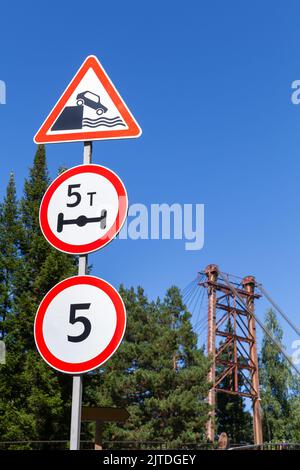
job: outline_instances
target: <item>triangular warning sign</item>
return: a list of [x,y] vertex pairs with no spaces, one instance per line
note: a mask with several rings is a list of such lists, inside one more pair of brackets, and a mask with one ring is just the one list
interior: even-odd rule
[[141,129],[130,112],[98,60],[95,56],[89,56],[84,62],[44,122],[34,138],[35,143],[49,143],[83,141],[107,139],[132,138],[141,136]]

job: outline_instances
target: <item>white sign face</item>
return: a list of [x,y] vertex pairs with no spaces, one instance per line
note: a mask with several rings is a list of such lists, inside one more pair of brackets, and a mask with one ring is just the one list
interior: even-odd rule
[[75,254],[80,254],[94,251],[104,246],[115,237],[120,230],[126,218],[128,206],[127,194],[123,183],[112,171],[98,165],[80,165],[64,172],[50,185],[42,201],[40,209],[40,225],[45,238],[56,248],[64,252]]
[[[91,67],[87,72],[66,103],[63,112],[51,128],[51,134],[63,134],[67,131],[71,133],[78,133],[78,127],[76,121],[77,115],[80,116],[79,126],[87,132],[96,131],[105,131],[109,129],[128,129],[124,119],[110,97],[100,81],[94,70]],[[72,113],[72,119],[69,117]],[[72,125],[76,127],[73,130]]]
[[[80,239],[80,244],[89,244],[102,237],[104,232],[109,230],[115,222],[117,217],[119,205],[117,191],[110,181],[98,174],[92,173],[79,174],[71,177],[59,186],[53,194],[48,207],[48,221],[51,231],[65,243],[76,245]],[[105,217],[101,220],[101,215],[105,213]],[[99,220],[96,220],[98,215]]]
[[68,373],[83,373],[100,366],[114,353],[121,341],[125,330],[126,318],[125,308],[121,298],[118,293],[111,285],[100,279],[92,276],[78,276],[65,280],[55,286],[45,297],[41,303],[35,319],[35,339],[38,350],[48,364],[58,370]]

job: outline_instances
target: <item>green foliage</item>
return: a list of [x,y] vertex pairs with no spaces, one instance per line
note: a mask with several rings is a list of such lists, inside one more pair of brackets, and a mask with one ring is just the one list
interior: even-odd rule
[[16,196],[16,190],[15,186],[14,175],[11,173],[4,201],[0,206],[0,303],[1,337],[4,338],[5,334],[5,326],[7,318],[10,313],[12,308],[13,292],[14,288],[15,274],[19,266],[19,258],[18,254],[19,250],[19,239],[21,226],[19,220],[19,211]]
[[[294,377],[291,372],[290,367],[281,353],[266,334],[263,340],[260,362],[261,403],[263,414],[263,423],[264,439],[270,441],[299,441],[300,405],[300,395],[299,378]],[[283,332],[278,323],[275,313],[270,309],[266,315],[265,324],[266,328],[271,332],[273,337],[282,345]]]
[[290,390],[289,405],[290,411],[286,426],[287,436],[288,434],[290,442],[300,442],[300,377],[294,376],[292,378]]
[[114,424],[107,425],[104,434],[105,438],[111,440],[140,440],[149,441],[158,440],[174,444],[182,442],[198,442],[205,439],[204,432],[208,409],[205,398],[209,389],[206,378],[209,364],[202,351],[197,348],[197,340],[190,323],[190,316],[183,304],[179,291],[175,286],[169,289],[163,302],[149,302],[141,288],[127,290],[122,287],[120,291],[125,303],[128,314],[128,323],[125,338],[117,354],[113,357],[102,371],[100,378],[101,382],[97,404],[102,406],[113,405],[127,408],[130,414],[129,420],[122,426]]

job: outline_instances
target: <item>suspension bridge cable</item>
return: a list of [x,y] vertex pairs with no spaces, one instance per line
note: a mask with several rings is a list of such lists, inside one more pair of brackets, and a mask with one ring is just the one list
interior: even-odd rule
[[197,334],[200,339],[207,328],[208,319],[206,313],[199,319],[202,309],[203,302],[205,295],[205,289],[199,289],[198,284],[204,279],[205,275],[203,273],[201,276],[194,279],[183,289],[182,293],[183,300],[188,309],[191,313],[194,318],[195,311],[198,311],[196,319],[193,326],[193,329]]
[[190,299],[186,300],[186,304],[190,310],[190,308],[191,308],[196,296],[197,296],[198,292],[199,292],[198,287],[199,286],[195,285],[193,291],[189,297],[189,298]]
[[200,300],[202,296],[202,292],[200,290],[198,286],[197,289],[197,296],[196,296],[193,308],[190,310],[192,314],[193,316],[196,310]]
[[198,337],[201,338],[204,334],[205,333],[206,335],[207,329],[207,324],[205,323],[202,327],[198,333]]
[[197,278],[195,278],[187,284],[182,290],[182,295],[184,296],[186,293],[193,285],[197,280]]
[[274,301],[262,285],[263,284],[260,284],[256,283],[256,286],[260,291],[273,306],[277,311],[287,322],[296,333],[300,336],[300,331],[299,329],[289,318],[282,310]]
[[183,299],[184,304],[189,308],[191,298],[193,297],[196,291],[197,287],[198,286],[193,286],[193,287]]
[[194,329],[200,328],[204,321],[205,322],[207,320],[207,316],[206,314],[202,316],[197,322],[197,323],[194,324]]
[[203,319],[205,320],[200,323],[202,324],[197,325],[197,327],[195,329],[195,333],[196,333],[200,336],[202,335],[207,328],[207,319]]
[[[199,300],[201,297],[200,305],[198,309],[197,317],[196,318],[195,323],[196,325],[198,321],[202,310],[202,306],[204,297],[204,288],[199,297]],[[195,309],[196,311],[196,308]]]
[[207,314],[206,314],[200,318],[200,315],[202,311],[202,308],[204,297],[205,292],[203,288],[202,295],[200,305],[197,317],[194,325],[195,325],[196,328],[198,324],[198,323],[202,321],[203,319],[207,318]]
[[207,323],[209,322],[206,322],[201,329],[197,334],[198,334],[198,340],[200,343],[204,343],[204,346],[206,349],[207,345]]
[[222,272],[218,270],[218,272],[220,276],[223,280],[227,286],[232,292],[239,300],[249,315],[253,316],[253,317],[265,333],[277,347],[281,353],[285,358],[292,368],[300,375],[300,371],[287,354],[284,350],[279,342],[275,340],[273,336],[265,326],[249,308],[245,303],[244,301],[233,285],[227,280],[226,276]]
[[198,335],[202,329],[206,329],[208,325],[208,317],[206,313],[200,318],[200,320],[193,326],[194,330]]
[[189,283],[183,291],[182,296],[184,302],[186,302],[186,299],[190,296],[191,292],[193,292],[196,287],[197,283],[197,279],[195,279],[190,283]]

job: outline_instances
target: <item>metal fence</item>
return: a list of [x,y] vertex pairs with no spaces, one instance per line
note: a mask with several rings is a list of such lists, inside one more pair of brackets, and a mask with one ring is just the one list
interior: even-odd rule
[[229,450],[300,450],[300,443],[264,443],[260,445],[253,445],[233,446],[228,449]]
[[[53,440],[51,441],[0,441],[0,451],[7,450],[69,450],[70,442],[66,440]],[[85,450],[92,450],[94,447],[94,441],[82,441],[80,449]]]
[[[188,443],[174,444],[166,442],[156,441],[102,441],[103,450],[188,450],[213,450],[217,448],[214,443]],[[9,450],[69,450],[70,442],[67,440],[57,440],[45,441],[0,441],[0,451]],[[228,450],[300,450],[300,443],[265,443],[261,445],[244,445],[232,444]],[[94,450],[94,441],[80,441],[80,450]]]
[[103,449],[108,450],[211,450],[214,448],[212,443],[188,443],[174,444],[166,442],[152,441],[103,441]]
[[[184,443],[175,445],[171,443],[158,441],[103,441],[102,444],[104,450],[209,450],[213,449],[213,444],[209,443]],[[54,440],[50,441],[0,441],[0,451],[3,450],[68,450],[69,448],[70,442],[66,440]],[[94,441],[80,441],[80,450],[94,450]]]

